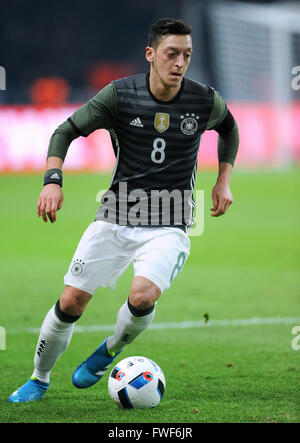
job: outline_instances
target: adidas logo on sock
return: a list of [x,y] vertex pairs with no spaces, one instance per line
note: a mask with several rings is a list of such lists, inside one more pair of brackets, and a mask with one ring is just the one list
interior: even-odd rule
[[139,117],[135,119],[130,122],[131,127],[132,126],[139,127],[144,127]]
[[126,333],[124,333],[121,339],[121,341],[128,342],[130,337],[130,335]]
[[41,340],[39,344],[39,346],[37,352],[38,356],[42,356],[41,355],[45,348],[46,342],[45,340]]

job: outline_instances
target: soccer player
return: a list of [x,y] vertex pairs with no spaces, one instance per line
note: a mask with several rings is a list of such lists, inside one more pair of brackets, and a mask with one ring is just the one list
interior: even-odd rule
[[162,293],[167,290],[187,259],[190,249],[188,233],[193,221],[192,217],[194,204],[192,197],[201,134],[206,130],[216,130],[218,134],[218,150],[219,168],[217,180],[212,192],[212,216],[217,217],[225,213],[232,202],[230,187],[231,174],[238,147],[238,130],[235,120],[220,95],[213,88],[184,77],[192,56],[192,39],[190,26],[183,21],[171,19],[159,19],[151,28],[145,56],[150,65],[150,72],[113,81],[57,128],[50,139],[43,188],[38,200],[37,213],[45,221],[55,222],[57,212],[63,205],[62,180],[62,168],[70,143],[79,136],[85,136],[102,127],[109,131],[116,156],[116,164],[110,188],[103,197],[95,220],[83,234],[64,279],[65,287],[59,299],[46,315],[41,328],[34,359],[34,371],[29,381],[10,396],[9,402],[33,401],[42,398],[48,389],[51,369],[70,342],[75,323],[79,319],[97,288],[103,286],[114,288],[116,281],[129,265],[133,262],[134,274],[128,298],[119,310],[113,335],[104,339],[97,349],[78,366],[73,375],[73,384],[78,388],[87,388],[99,381],[119,353],[152,323],[156,302]]

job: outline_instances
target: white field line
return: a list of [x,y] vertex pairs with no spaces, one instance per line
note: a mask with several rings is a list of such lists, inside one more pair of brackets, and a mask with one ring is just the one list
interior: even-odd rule
[[[270,325],[277,325],[285,324],[300,325],[300,317],[288,317],[284,318],[278,317],[270,317],[264,318],[254,317],[256,318],[243,319],[221,320],[209,320],[206,324],[203,320],[199,321],[172,322],[154,323],[147,329],[157,330],[176,329],[184,329],[208,327],[240,326]],[[92,332],[113,331],[115,326],[113,323],[109,325],[97,325],[83,326],[77,325],[74,330],[74,332],[81,333]],[[38,334],[41,328],[27,328],[25,329],[7,329],[6,333],[25,333]]]

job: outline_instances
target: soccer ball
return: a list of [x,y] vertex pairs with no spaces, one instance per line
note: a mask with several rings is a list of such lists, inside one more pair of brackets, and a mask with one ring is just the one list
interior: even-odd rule
[[133,408],[152,408],[158,405],[163,396],[166,384],[164,375],[161,369],[155,362],[148,358],[141,356],[133,356],[124,359],[118,363],[112,370],[109,376],[108,383],[108,390],[110,395],[113,400],[119,407],[128,409]]

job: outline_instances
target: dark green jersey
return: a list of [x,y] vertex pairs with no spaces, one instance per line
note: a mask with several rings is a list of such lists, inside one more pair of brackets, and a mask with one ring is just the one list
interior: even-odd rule
[[[87,136],[96,129],[104,128],[110,131],[113,146],[116,156],[116,164],[109,191],[103,196],[103,206],[97,213],[97,219],[120,224],[150,226],[157,225],[187,227],[192,224],[192,214],[194,205],[192,194],[194,187],[198,152],[201,136],[205,130],[216,129],[223,133],[219,145],[219,160],[233,163],[237,149],[238,140],[232,136],[233,131],[237,132],[234,120],[228,118],[229,112],[226,105],[218,93],[212,88],[200,83],[185,78],[177,95],[170,102],[159,101],[150,91],[149,82],[149,74],[140,74],[112,82],[92,99],[73,114],[70,119],[58,128],[53,135],[50,143],[48,155],[56,155],[63,158],[71,141],[79,135]],[[231,133],[230,146],[226,145],[226,136]],[[167,204],[164,198],[169,199]]]

